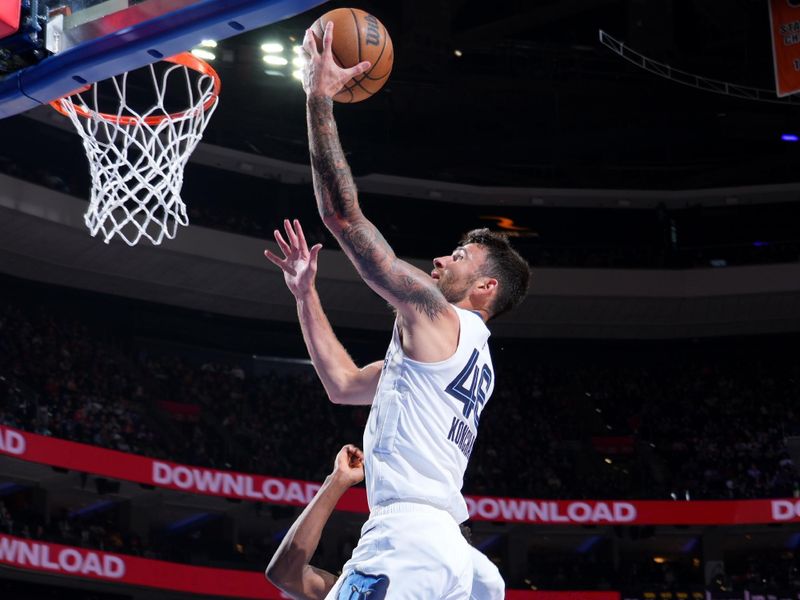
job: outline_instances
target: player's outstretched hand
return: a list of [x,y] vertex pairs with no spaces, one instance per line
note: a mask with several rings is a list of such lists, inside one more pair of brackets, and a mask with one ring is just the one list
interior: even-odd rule
[[348,487],[361,482],[364,478],[363,451],[352,444],[347,444],[338,453],[335,459],[332,476],[340,481]]
[[303,87],[308,97],[314,96],[331,98],[339,92],[352,78],[362,74],[370,68],[371,64],[367,61],[362,62],[350,68],[343,68],[337,65],[333,58],[332,48],[333,36],[333,22],[329,21],[326,25],[323,37],[323,47],[320,53],[315,38],[310,28],[306,31],[303,43],[303,48],[307,56],[307,62],[303,70]]
[[309,249],[299,220],[290,221],[285,218],[284,225],[286,240],[277,228],[274,232],[275,239],[284,256],[282,258],[269,250],[265,250],[264,254],[269,260],[283,271],[286,284],[293,295],[297,298],[309,292],[314,286],[317,269],[318,254],[323,245],[317,244]]

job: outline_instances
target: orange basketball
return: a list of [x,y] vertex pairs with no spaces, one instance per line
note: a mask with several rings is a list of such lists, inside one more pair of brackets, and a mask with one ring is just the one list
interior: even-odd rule
[[350,103],[359,102],[368,98],[380,89],[387,81],[393,65],[393,45],[390,37],[384,26],[376,17],[356,8],[340,8],[329,11],[315,21],[311,28],[320,52],[325,28],[328,21],[333,21],[334,25],[332,47],[333,58],[340,67],[349,68],[363,61],[369,61],[372,65],[367,72],[350,80],[341,91],[336,94],[333,99],[339,102]]

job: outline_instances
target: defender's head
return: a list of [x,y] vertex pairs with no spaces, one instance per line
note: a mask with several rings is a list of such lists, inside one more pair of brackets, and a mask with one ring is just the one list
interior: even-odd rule
[[507,237],[484,228],[468,232],[451,255],[434,258],[434,269],[431,274],[447,300],[462,307],[486,312],[488,320],[506,312],[521,302],[528,290],[531,274],[530,266],[511,246]]

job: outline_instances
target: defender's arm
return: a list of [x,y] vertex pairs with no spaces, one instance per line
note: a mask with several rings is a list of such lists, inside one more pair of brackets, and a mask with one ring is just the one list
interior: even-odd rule
[[323,600],[336,582],[336,578],[333,574],[308,564],[316,550],[323,530],[338,501],[348,488],[364,479],[363,452],[352,444],[343,447],[337,455],[333,472],[327,478],[315,496],[287,533],[265,571],[265,575],[271,582],[293,598],[300,600]]

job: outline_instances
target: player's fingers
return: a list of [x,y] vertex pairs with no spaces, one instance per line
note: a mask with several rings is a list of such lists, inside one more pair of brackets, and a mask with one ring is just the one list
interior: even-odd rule
[[298,249],[298,239],[295,233],[291,223],[288,219],[284,219],[284,228],[286,232],[287,237],[290,244],[293,249]]
[[356,77],[364,73],[370,69],[371,65],[370,61],[364,61],[352,67],[344,70],[344,74],[345,74],[350,78]]
[[317,263],[319,253],[322,248],[322,244],[317,243],[311,248],[309,252],[309,262],[313,264]]
[[278,229],[274,230],[274,235],[275,239],[284,255],[287,257],[291,255],[292,251],[291,247],[286,242]]
[[325,26],[323,38],[323,55],[331,55],[332,53],[333,29],[334,25],[333,21],[328,21]]
[[302,46],[306,53],[313,59],[314,57],[319,55],[316,42],[313,33],[311,29],[307,29],[304,38]]
[[294,231],[297,237],[301,250],[308,251],[308,247],[300,221],[297,219],[293,220]]
[[280,268],[284,270],[284,259],[282,259],[267,249],[264,252],[265,257],[271,262]]

